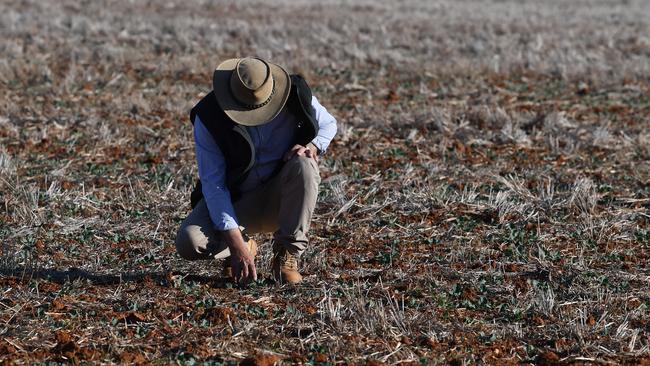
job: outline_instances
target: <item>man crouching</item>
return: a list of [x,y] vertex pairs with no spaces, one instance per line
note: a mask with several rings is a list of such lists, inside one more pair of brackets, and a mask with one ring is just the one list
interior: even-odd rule
[[176,238],[176,247],[180,256],[189,260],[230,258],[223,271],[242,284],[258,279],[254,260],[258,246],[247,234],[273,232],[273,250],[272,269],[274,278],[280,282],[297,283],[303,279],[298,270],[297,260],[308,244],[307,234],[317,199],[320,177],[317,164],[319,155],[323,154],[336,133],[336,119],[316,100],[304,79],[298,75],[289,75],[284,68],[260,58],[228,59],[219,65],[213,74],[213,89],[191,110],[190,119],[194,126],[195,151],[198,167],[199,182],[192,193],[191,202],[193,210],[181,225]]

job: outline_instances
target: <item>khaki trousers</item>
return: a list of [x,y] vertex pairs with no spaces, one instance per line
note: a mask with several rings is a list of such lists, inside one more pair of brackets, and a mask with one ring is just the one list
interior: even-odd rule
[[[313,159],[302,156],[296,156],[287,162],[276,176],[252,191],[246,193],[233,205],[240,225],[244,227],[244,233],[248,234],[273,232],[275,243],[283,246],[292,253],[299,255],[308,245],[307,234],[317,198],[320,179],[317,163]],[[203,198],[181,225],[175,241],[177,251],[181,257],[188,260],[211,259],[220,259],[230,256],[229,250],[210,218],[205,200]]]

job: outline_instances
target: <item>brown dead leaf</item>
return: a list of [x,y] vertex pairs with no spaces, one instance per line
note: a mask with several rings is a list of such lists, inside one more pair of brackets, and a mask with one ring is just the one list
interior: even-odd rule
[[202,317],[208,320],[213,324],[221,324],[227,322],[229,318],[232,321],[236,319],[236,315],[232,309],[224,307],[215,307],[213,308],[206,309]]
[[125,351],[121,353],[120,353],[119,357],[121,362],[127,364],[134,364],[138,365],[146,363],[147,361],[146,357],[142,354],[138,352],[135,352]]
[[72,341],[72,337],[71,334],[65,331],[57,331],[55,334],[55,339],[57,342],[58,343],[67,343]]
[[57,298],[52,301],[52,305],[51,309],[53,310],[60,311],[65,309],[66,308],[66,304],[63,302],[61,298]]
[[547,366],[556,365],[558,364],[560,359],[558,355],[555,353],[549,350],[546,351],[541,353],[540,353],[537,358],[536,363],[537,364],[541,366]]
[[281,360],[279,356],[271,354],[260,354],[253,357],[247,358],[241,361],[239,365],[244,366],[270,366],[275,364]]
[[71,334],[65,331],[57,331],[55,334],[55,338],[57,342],[55,346],[51,350],[51,352],[59,356],[63,357],[63,359],[71,360],[75,364],[79,362],[77,355],[80,349],[79,347],[73,339]]
[[587,319],[586,323],[590,326],[592,326],[596,324],[596,321],[593,315],[589,315],[589,317]]
[[311,305],[306,305],[304,308],[305,313],[309,314],[310,315],[316,314],[318,310],[317,309],[317,308]]
[[399,101],[400,97],[395,91],[391,90],[388,94],[387,93],[386,100],[390,102],[395,102]]
[[428,347],[432,349],[434,349],[440,344],[434,338],[427,336],[421,336],[418,340],[419,345]]
[[0,340],[0,354],[9,355],[7,354],[12,354],[16,352],[16,348],[12,345],[4,340]]
[[132,311],[131,312],[127,312],[123,313],[117,315],[117,319],[121,321],[125,321],[129,324],[134,324],[139,322],[143,322],[146,320],[146,316],[140,312]]

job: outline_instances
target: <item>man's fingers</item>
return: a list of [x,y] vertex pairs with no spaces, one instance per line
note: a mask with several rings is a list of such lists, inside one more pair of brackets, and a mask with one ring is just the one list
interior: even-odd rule
[[305,148],[299,145],[295,145],[294,147],[285,154],[283,159],[285,162],[289,160],[294,156],[296,155],[300,156],[304,156],[305,154]]
[[237,277],[234,278],[237,280],[237,283],[240,283],[244,277],[244,266],[243,268],[241,264],[237,266]]
[[248,266],[248,264],[247,263],[243,263],[242,268],[242,273],[241,277],[246,283],[249,275]]
[[309,148],[306,148],[305,154],[308,158],[312,158],[313,159],[317,162],[318,162],[318,157],[317,153],[313,150]]
[[256,268],[254,264],[251,265],[252,275],[252,279],[255,281],[257,281],[257,277]]
[[295,145],[292,149],[288,151],[284,154],[283,159],[286,162],[290,160],[294,156],[305,156],[314,159],[318,163],[318,156],[317,152],[313,149],[309,147],[299,145]]

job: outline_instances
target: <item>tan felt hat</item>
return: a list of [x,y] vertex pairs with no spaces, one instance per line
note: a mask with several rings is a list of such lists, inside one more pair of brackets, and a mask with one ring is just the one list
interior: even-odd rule
[[278,115],[287,101],[291,86],[290,77],[286,70],[280,66],[256,57],[247,57],[227,60],[218,65],[213,76],[213,91],[219,105],[232,120],[242,125],[249,126],[257,126],[270,121]]

